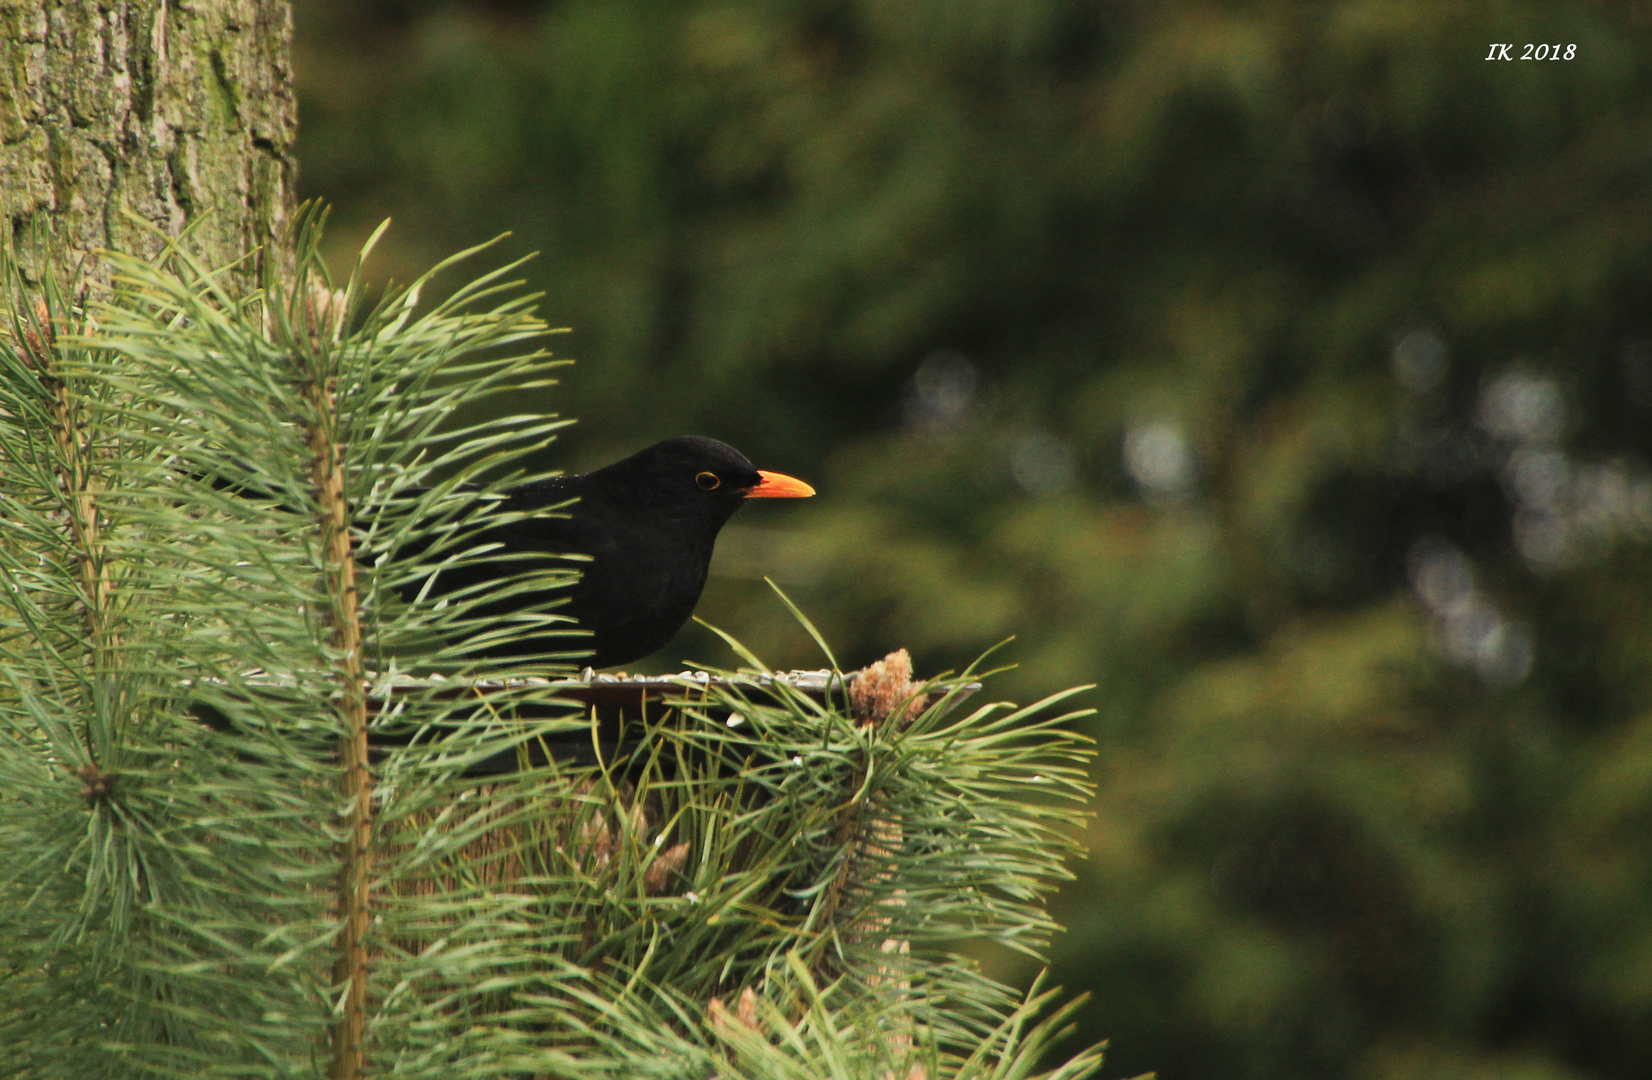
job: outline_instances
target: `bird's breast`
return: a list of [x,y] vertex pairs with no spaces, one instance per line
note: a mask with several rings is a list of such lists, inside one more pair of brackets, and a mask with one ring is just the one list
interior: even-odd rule
[[596,631],[604,623],[615,625],[654,620],[685,621],[703,589],[709,568],[712,545],[686,542],[683,537],[643,531],[631,536],[612,539],[599,550],[590,552],[591,561],[582,568],[582,579],[576,588],[586,625]]

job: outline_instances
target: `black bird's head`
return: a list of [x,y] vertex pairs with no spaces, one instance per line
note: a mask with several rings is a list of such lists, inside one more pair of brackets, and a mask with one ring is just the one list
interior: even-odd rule
[[719,527],[749,498],[805,498],[815,493],[805,482],[782,474],[760,470],[735,449],[717,440],[693,435],[664,440],[592,474],[593,479],[600,476],[605,485],[622,488],[646,500],[660,514],[671,517],[705,520]]

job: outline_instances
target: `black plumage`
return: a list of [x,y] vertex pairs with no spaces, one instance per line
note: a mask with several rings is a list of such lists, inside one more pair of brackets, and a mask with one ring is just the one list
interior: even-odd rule
[[[596,471],[520,485],[507,493],[504,510],[543,513],[485,531],[473,542],[498,545],[504,560],[443,569],[425,596],[448,594],[490,578],[531,568],[543,554],[545,566],[575,567],[580,578],[570,587],[500,600],[478,611],[485,618],[566,596],[557,613],[572,616],[591,636],[587,639],[524,632],[489,650],[497,655],[592,649],[585,663],[597,668],[632,662],[661,648],[690,617],[705,585],[716,538],[727,521],[749,498],[809,496],[813,489],[794,478],[758,470],[737,450],[713,439],[692,436],[668,439]],[[568,555],[585,556],[588,561],[561,558]]]

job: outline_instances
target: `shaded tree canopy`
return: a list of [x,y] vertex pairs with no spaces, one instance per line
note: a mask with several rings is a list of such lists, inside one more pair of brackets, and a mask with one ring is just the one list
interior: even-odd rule
[[[925,669],[958,664],[1011,633],[1018,689],[1097,681],[1103,781],[1082,880],[1065,894],[1062,981],[1097,991],[1087,1024],[1113,1039],[1110,1076],[1157,1067],[1165,1077],[1642,1077],[1652,1070],[1652,868],[1643,839],[1652,801],[1647,538],[1652,529],[1652,325],[1646,316],[1652,111],[1644,4],[1197,4],[712,2],[310,3],[297,8],[304,186],[339,203],[346,238],[394,214],[387,275],[461,243],[512,228],[578,361],[559,406],[580,419],[565,462],[579,467],[685,431],[713,435],[813,482],[823,496],[789,516],[731,525],[702,615],[803,661],[809,650],[754,579],[778,576],[856,664],[909,644]],[[715,657],[715,641],[688,633],[660,661]],[[1560,47],[1562,59],[1520,60],[1526,43]],[[1514,43],[1513,60],[1486,59],[1492,41]]]

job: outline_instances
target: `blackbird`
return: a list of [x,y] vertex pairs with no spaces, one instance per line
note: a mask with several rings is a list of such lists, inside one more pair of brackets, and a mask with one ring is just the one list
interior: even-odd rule
[[[483,650],[494,655],[517,655],[589,647],[591,654],[585,662],[596,668],[628,663],[661,648],[689,618],[705,585],[716,536],[747,499],[809,497],[814,489],[796,478],[757,469],[734,448],[713,439],[692,436],[668,439],[594,472],[525,483],[506,492],[504,510],[547,512],[483,531],[474,542],[496,545],[509,560],[443,569],[429,591],[439,596],[509,572],[531,568],[542,553],[548,565],[573,566],[581,572],[576,583],[549,594],[528,592],[527,603],[567,597],[558,613],[572,616],[591,637],[583,640],[529,633]],[[486,618],[506,614],[525,605],[520,596],[487,604],[477,613]],[[557,559],[567,555],[586,556],[588,562]]]

